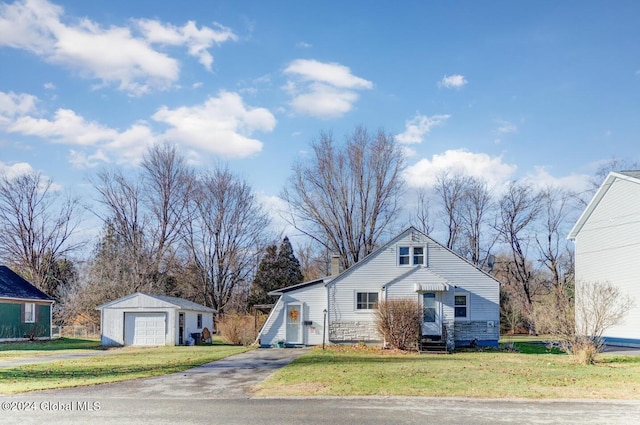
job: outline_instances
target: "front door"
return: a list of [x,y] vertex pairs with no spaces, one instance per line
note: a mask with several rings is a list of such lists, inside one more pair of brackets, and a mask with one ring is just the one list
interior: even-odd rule
[[423,315],[422,334],[432,336],[440,336],[442,333],[441,310],[440,293],[436,292],[426,292],[422,294],[423,308]]
[[301,304],[288,304],[286,308],[286,342],[290,344],[303,344],[302,337],[302,308]]

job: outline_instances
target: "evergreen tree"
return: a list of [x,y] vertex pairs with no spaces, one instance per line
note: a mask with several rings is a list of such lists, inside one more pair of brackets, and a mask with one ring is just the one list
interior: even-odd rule
[[275,302],[275,297],[267,295],[269,292],[299,283],[303,281],[303,276],[299,261],[295,256],[289,239],[285,236],[279,248],[275,245],[271,245],[267,247],[265,254],[260,263],[255,277],[253,283],[249,300],[249,305],[264,304],[270,304]]
[[279,287],[281,288],[297,284],[302,282],[304,278],[301,269],[299,260],[295,257],[293,249],[288,237],[285,236],[279,247],[277,259],[277,266],[279,270],[281,282]]

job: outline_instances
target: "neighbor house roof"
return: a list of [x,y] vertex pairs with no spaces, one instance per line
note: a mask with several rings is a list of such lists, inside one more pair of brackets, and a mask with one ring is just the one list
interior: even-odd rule
[[610,172],[576,223],[568,235],[568,239],[575,240],[575,239],[582,228],[602,199],[616,180],[622,180],[640,184],[640,170],[628,170],[630,171]]
[[20,300],[33,300],[49,302],[53,302],[54,300],[42,291],[33,285],[6,266],[0,266],[0,298]]
[[215,309],[181,298],[162,295],[150,294],[146,294],[137,292],[133,294],[123,297],[101,305],[95,308],[98,310],[105,308],[118,306],[116,305],[136,297],[146,297],[158,300],[167,305],[165,306],[185,310],[189,310],[216,313]]

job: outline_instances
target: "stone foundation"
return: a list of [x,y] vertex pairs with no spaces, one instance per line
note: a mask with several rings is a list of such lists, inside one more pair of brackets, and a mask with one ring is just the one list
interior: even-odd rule
[[454,333],[453,337],[458,344],[467,345],[473,340],[482,341],[493,341],[497,342],[499,338],[499,323],[495,321],[459,321],[454,323]]
[[329,324],[329,340],[333,342],[365,342],[374,341],[379,342],[381,339],[376,329],[376,326],[374,322],[364,321],[334,321]]

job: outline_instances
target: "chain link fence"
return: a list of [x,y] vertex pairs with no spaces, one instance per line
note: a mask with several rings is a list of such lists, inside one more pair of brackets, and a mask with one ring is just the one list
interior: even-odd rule
[[62,337],[73,338],[83,338],[96,339],[100,338],[100,327],[97,325],[84,326],[76,325],[53,325],[52,328],[52,338],[58,338]]

